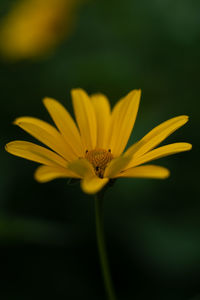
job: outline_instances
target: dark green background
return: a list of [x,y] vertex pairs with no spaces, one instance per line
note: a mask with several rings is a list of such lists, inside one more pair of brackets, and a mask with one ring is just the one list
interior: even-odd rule
[[[186,299],[195,300],[200,299],[200,203],[198,195],[199,175],[199,117],[200,23],[200,1],[176,0],[100,0],[87,2],[79,12],[73,34],[58,47],[53,54],[40,60],[9,63],[1,59],[0,66],[0,84],[1,110],[0,125],[1,147],[0,158],[1,172],[0,185],[1,189],[0,210],[0,271],[2,278],[0,282],[0,296],[1,300],[64,299],[105,299],[96,246],[94,215],[94,201],[92,197],[82,193],[78,185],[68,186],[63,178],[43,185],[32,180],[36,164],[10,155],[3,150],[6,142],[17,139],[35,141],[30,136],[11,124],[16,117],[28,115],[51,121],[40,100],[46,96],[54,97],[63,103],[71,111],[70,89],[82,86],[88,93],[103,92],[108,96],[113,104],[132,89],[142,88],[142,98],[139,113],[130,143],[140,138],[156,125],[172,117],[183,114],[190,115],[190,122],[167,139],[166,143],[178,141],[192,142],[193,151],[162,159],[157,163],[169,168],[172,176],[166,180],[120,179],[107,193],[105,199],[105,230],[113,279],[119,300],[137,299],[182,300]],[[5,15],[14,1],[0,1],[1,16]]]

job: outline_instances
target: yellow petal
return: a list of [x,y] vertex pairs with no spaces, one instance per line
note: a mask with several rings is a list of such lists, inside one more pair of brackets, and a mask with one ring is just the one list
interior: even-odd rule
[[29,142],[23,141],[15,141],[8,143],[5,147],[6,151],[14,155],[33,161],[46,165],[53,166],[57,166],[59,165],[65,167],[67,164],[66,160],[65,160],[61,157],[55,153],[45,148]]
[[57,178],[79,178],[78,176],[71,171],[65,168],[59,167],[47,166],[41,165],[43,166],[39,166],[36,170],[34,176],[36,180],[42,183],[50,181]]
[[125,169],[125,168],[128,164],[132,158],[132,157],[125,156],[121,156],[114,159],[110,162],[106,168],[104,173],[104,177],[112,178],[114,177],[120,172]]
[[118,102],[115,106],[112,112],[111,119],[111,124],[110,126],[108,139],[109,143],[109,147],[111,151],[115,157],[120,155],[123,151],[125,148],[129,138],[135,122],[139,106],[140,99],[141,95],[141,91],[139,90],[133,90],[125,97]]
[[185,124],[188,120],[188,116],[183,115],[168,120],[162,123],[156,127],[152,130],[139,141],[132,146],[126,151],[126,155],[133,155],[133,153],[135,158],[142,155],[154,148],[170,135],[179,128]]
[[109,125],[110,119],[110,105],[108,99],[102,94],[96,94],[91,96],[91,100],[95,111],[97,124],[97,139],[96,148],[107,149],[108,149],[108,144],[106,143]]
[[82,178],[86,176],[93,176],[95,175],[94,170],[91,164],[85,159],[79,159],[69,163],[67,167],[68,169],[78,175]]
[[94,177],[85,177],[81,182],[81,187],[84,192],[88,194],[95,194],[97,193],[108,183],[109,179],[107,178],[100,178],[96,176],[92,176]]
[[115,178],[123,177],[138,178],[151,178],[164,179],[168,177],[169,177],[170,173],[169,170],[163,167],[154,165],[144,165],[146,166],[141,166],[133,168],[128,169],[116,175]]
[[80,159],[78,160],[77,160],[68,164],[68,169],[72,171],[76,174],[79,175],[80,178],[83,178],[81,182],[81,186],[84,192],[90,194],[94,194],[98,192],[109,180],[108,178],[103,178],[103,179],[96,176],[93,168],[91,164],[85,159]]
[[43,101],[45,106],[52,118],[57,127],[65,139],[66,144],[67,143],[68,147],[73,154],[77,157],[80,157],[84,155],[81,141],[79,132],[77,127],[74,121],[71,116],[65,108],[57,101],[51,98],[45,98]]
[[191,150],[192,146],[191,144],[187,143],[174,143],[172,144],[166,145],[155,149],[147,153],[142,156],[131,160],[130,164],[128,164],[127,168],[129,168],[157,159],[177,153],[186,151]]
[[91,150],[95,149],[96,145],[97,135],[96,118],[94,108],[89,97],[86,93],[86,92],[81,89],[74,89],[73,91],[72,89],[72,94],[73,106],[76,119],[80,130],[82,142],[85,148],[85,150]]
[[72,160],[76,158],[76,157],[68,147],[61,135],[54,127],[47,123],[43,121],[36,118],[28,117],[20,117],[15,120],[14,123],[27,132],[43,143],[62,156],[67,160]]

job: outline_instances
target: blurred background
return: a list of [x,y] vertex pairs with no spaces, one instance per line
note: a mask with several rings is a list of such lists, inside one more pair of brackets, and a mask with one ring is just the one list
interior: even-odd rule
[[140,300],[149,298],[163,300],[200,300],[200,203],[198,195],[199,175],[198,164],[199,132],[200,6],[200,0],[123,0],[82,0],[0,0],[0,80],[1,102],[0,116],[1,144],[0,159],[1,169],[0,186],[1,190],[0,205],[0,267],[2,278],[0,282],[0,300],[63,299],[85,299],[100,300],[105,298],[96,245],[94,211],[94,198],[82,193],[78,185],[67,185],[67,181],[62,178],[42,185],[34,181],[33,176],[36,164],[10,155],[4,151],[4,144],[14,139],[35,140],[11,123],[18,116],[33,116],[52,122],[42,104],[42,98],[46,96],[53,97],[61,102],[72,112],[70,89],[78,87],[84,88],[88,93],[102,92],[107,95],[113,105],[120,98],[135,88],[142,88],[142,98],[138,116],[130,144],[136,141],[158,124],[172,117],[183,114],[190,115],[190,122],[167,139],[166,143],[181,141],[193,143],[193,151],[161,159],[157,163],[171,169],[171,176],[168,180],[119,179],[105,197],[105,230],[108,252],[114,283],[119,300],[134,299]]

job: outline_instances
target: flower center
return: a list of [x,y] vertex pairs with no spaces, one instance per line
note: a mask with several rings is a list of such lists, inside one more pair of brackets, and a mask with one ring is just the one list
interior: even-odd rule
[[104,172],[107,165],[113,158],[113,156],[110,149],[108,151],[103,149],[96,149],[94,150],[89,150],[91,151],[86,150],[85,154],[85,158],[92,164],[95,172],[98,177],[103,178]]

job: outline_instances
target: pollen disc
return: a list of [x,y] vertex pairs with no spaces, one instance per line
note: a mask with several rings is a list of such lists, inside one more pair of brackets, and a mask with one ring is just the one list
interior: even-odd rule
[[98,177],[103,178],[104,172],[107,165],[113,158],[113,156],[110,149],[108,150],[100,149],[96,149],[90,151],[86,150],[85,157],[93,166],[95,172]]

